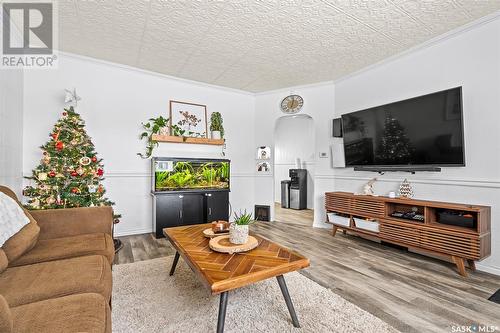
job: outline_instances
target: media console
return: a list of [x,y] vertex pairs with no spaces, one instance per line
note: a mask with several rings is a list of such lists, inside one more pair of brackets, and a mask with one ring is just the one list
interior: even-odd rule
[[[491,252],[491,237],[490,230],[491,210],[489,206],[472,205],[419,200],[358,195],[346,192],[326,192],[325,197],[325,206],[328,218],[327,222],[333,224],[333,236],[339,229],[370,238],[434,254],[449,256],[456,265],[459,273],[463,276],[467,276],[465,265],[466,260],[470,270],[475,270],[475,262],[489,256]],[[399,215],[407,218],[395,217]]]

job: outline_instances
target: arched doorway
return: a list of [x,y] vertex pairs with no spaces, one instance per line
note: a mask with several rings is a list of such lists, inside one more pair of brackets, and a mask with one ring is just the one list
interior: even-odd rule
[[[314,192],[315,142],[315,136],[314,121],[312,117],[306,114],[297,114],[278,118],[275,123],[274,134],[274,197],[275,204],[274,219],[277,222],[291,223],[312,226],[313,222]],[[305,209],[297,209],[282,207],[282,196],[281,181],[290,179],[289,172],[290,169],[304,169],[307,180],[306,202]]]

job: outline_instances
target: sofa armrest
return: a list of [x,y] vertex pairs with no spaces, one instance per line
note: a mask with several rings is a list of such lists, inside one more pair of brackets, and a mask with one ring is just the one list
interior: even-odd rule
[[11,333],[13,329],[13,321],[12,314],[11,312],[8,304],[4,297],[0,294],[0,332]]
[[89,207],[61,209],[33,210],[29,211],[37,222],[40,229],[39,240],[51,239],[93,233],[106,233],[112,236],[113,218],[113,209],[107,205],[102,207]]

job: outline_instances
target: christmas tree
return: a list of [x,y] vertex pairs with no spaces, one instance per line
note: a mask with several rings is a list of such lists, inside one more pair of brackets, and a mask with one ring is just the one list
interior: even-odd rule
[[385,120],[385,126],[379,146],[377,155],[377,159],[385,164],[404,164],[409,162],[413,153],[413,149],[409,139],[406,134],[405,129],[399,122],[399,121],[388,114]]
[[97,157],[91,138],[86,134],[84,121],[72,106],[68,109],[64,109],[62,116],[55,125],[48,142],[41,147],[43,154],[40,164],[32,172],[32,176],[27,178],[34,181],[36,185],[31,185],[25,188],[24,195],[30,198],[26,208],[33,209],[48,209],[101,206],[110,206],[115,204],[104,197],[105,190],[102,184],[104,171],[101,159]]

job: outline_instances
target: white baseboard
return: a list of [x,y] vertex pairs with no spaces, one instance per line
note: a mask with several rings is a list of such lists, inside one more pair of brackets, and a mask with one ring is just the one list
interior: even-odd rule
[[479,263],[476,263],[476,269],[479,271],[485,272],[499,276],[500,276],[500,268]]
[[114,235],[116,237],[128,236],[133,235],[143,234],[148,233],[152,233],[153,231],[151,227],[147,228],[145,228],[131,229],[123,230],[119,232],[115,232]]
[[319,222],[319,223],[314,222],[313,225],[314,228],[318,228],[327,229],[332,227],[332,226],[323,222]]

